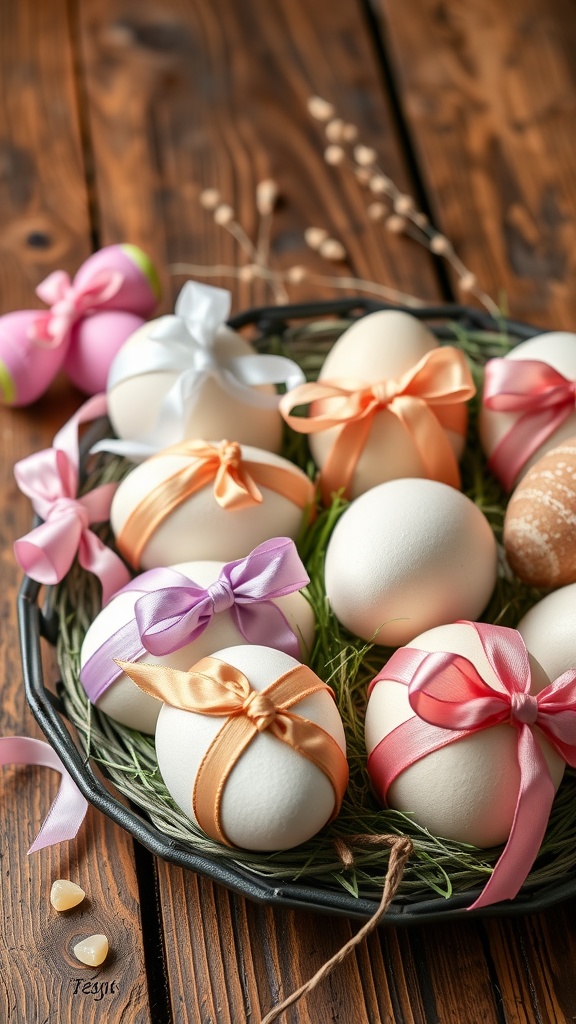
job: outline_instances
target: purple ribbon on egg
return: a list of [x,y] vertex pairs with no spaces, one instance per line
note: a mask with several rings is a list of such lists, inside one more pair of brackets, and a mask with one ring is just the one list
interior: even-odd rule
[[95,703],[122,673],[116,661],[136,661],[147,652],[157,656],[166,655],[190,643],[203,633],[216,614],[228,610],[237,629],[247,642],[276,648],[300,660],[299,641],[282,612],[272,601],[301,589],[310,581],[292,540],[282,537],[268,540],[258,546],[247,557],[224,564],[216,581],[207,588],[203,588],[175,569],[156,568],[142,574],[123,588],[121,593],[136,592],[140,594],[135,605],[133,618],[107,639],[82,668],[80,680],[91,702]]

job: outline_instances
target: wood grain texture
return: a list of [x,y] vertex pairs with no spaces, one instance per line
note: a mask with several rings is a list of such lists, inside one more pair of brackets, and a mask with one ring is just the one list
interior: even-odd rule
[[402,106],[438,227],[445,231],[485,289],[498,301],[501,295],[513,316],[548,327],[574,328],[576,297],[572,284],[576,265],[576,141],[574,131],[576,92],[573,55],[576,42],[576,21],[571,0],[511,0],[503,5],[499,0],[414,0],[409,4],[380,0],[374,7],[382,12],[385,35],[390,43],[393,67],[397,75]]
[[[102,242],[126,238],[150,251],[162,266],[178,262],[238,264],[247,261],[234,242],[197,203],[201,188],[216,186],[253,239],[256,233],[255,185],[268,176],[278,181],[283,199],[274,220],[271,261],[276,268],[302,264],[325,275],[333,268],[305,246],[302,233],[311,223],[325,228],[344,242],[353,272],[432,298],[437,289],[427,253],[374,227],[367,218],[365,194],[351,176],[323,162],[324,135],[305,110],[308,95],[320,92],[335,103],[343,117],[358,124],[364,141],[377,147],[385,165],[403,188],[409,185],[373,56],[357,4],[282,0],[277,4],[235,3],[230,0],[168,0],[161,5],[151,0],[90,0],[79,5],[80,33],[89,107],[90,136],[98,158],[94,169]],[[225,281],[233,290],[237,310],[271,298],[260,282],[253,286]],[[291,290],[294,300],[329,294],[325,288],[307,283]],[[181,277],[172,283],[173,293],[181,283]]]

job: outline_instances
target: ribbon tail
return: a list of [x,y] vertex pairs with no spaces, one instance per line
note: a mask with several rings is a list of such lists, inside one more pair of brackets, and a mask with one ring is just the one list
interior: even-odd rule
[[131,575],[119,556],[102,542],[91,530],[85,529],[82,534],[78,551],[78,561],[83,568],[97,576],[102,586],[102,602],[105,606],[113,595],[130,581]]
[[36,838],[28,851],[28,855],[41,849],[75,837],[84,819],[89,804],[78,788],[55,751],[45,742],[29,737],[13,736],[0,738],[0,764],[14,764],[37,765],[54,769],[61,774],[61,783],[57,794]]
[[525,412],[516,422],[497,445],[488,462],[489,468],[502,483],[507,492],[513,489],[514,483],[524,466],[533,455],[571,414],[574,408],[573,400],[569,403],[535,412]]
[[445,432],[434,413],[425,401],[414,396],[397,396],[390,405],[390,411],[396,415],[413,440],[419,456],[422,461],[426,475],[429,479],[436,480],[458,489],[460,488],[460,474],[456,458],[451,445]]
[[371,413],[345,424],[332,446],[320,475],[320,482],[323,504],[330,504],[332,494],[344,488],[343,496],[349,498],[351,481],[360,455],[364,448],[370,433],[376,408],[373,408]]
[[541,749],[529,726],[522,725],[518,745],[518,755],[521,776],[519,793],[509,838],[488,882],[469,910],[476,910],[501,901],[515,898],[522,886],[537,856],[544,837],[555,794],[554,785]]
[[256,605],[234,604],[230,610],[233,619],[240,633],[248,643],[273,647],[300,661],[301,655],[299,641],[280,608],[271,601],[261,601]]

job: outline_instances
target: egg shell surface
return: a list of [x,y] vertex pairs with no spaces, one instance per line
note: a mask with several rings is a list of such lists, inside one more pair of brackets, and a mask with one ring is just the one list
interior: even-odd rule
[[[153,734],[162,703],[144,692],[123,672],[97,701],[96,706],[116,721],[145,733]],[[199,660],[220,648],[248,644],[236,626],[228,609],[215,614],[204,631],[196,639],[170,654],[155,656],[147,652],[138,659],[138,663],[167,665],[185,672]],[[119,592],[100,612],[87,631],[81,650],[81,667],[120,628],[134,619],[134,606],[141,595],[133,591]],[[298,637],[302,660],[307,661],[310,654],[314,635],[315,621],[311,605],[301,593],[296,592],[273,600],[285,617],[293,633]],[[205,589],[216,581],[225,562],[200,561],[180,564],[172,567]]]
[[524,639],[529,652],[537,659],[551,680],[555,680],[566,671],[576,669],[576,582],[554,591],[535,604],[522,618],[517,627]]
[[[288,849],[307,841],[327,823],[334,809],[334,793],[328,779],[317,766],[266,730],[255,737],[232,769],[224,790],[221,808],[223,828],[230,842],[241,848],[265,851]],[[223,724],[222,718],[183,711],[164,704],[158,719],[155,742],[160,772],[173,799],[187,816],[195,820],[192,804],[194,783],[203,757]],[[262,690],[299,663],[286,654],[261,646],[242,646],[216,651],[214,657],[231,664],[247,676],[253,689]],[[290,711],[314,722],[331,735],[345,754],[345,736],[337,706],[328,692],[320,691],[293,705]]]
[[327,597],[337,618],[345,628],[363,639],[384,645],[401,646],[426,629],[460,619],[475,620],[486,606],[495,584],[497,571],[497,548],[492,530],[480,509],[459,491],[439,482],[421,479],[400,479],[379,485],[353,501],[338,521],[328,544],[325,565],[325,584]]
[[545,453],[521,480],[510,498],[505,515],[503,541],[509,563],[516,575],[527,584],[547,588],[567,585],[576,581],[576,436]]
[[[197,389],[182,426],[182,438],[211,437],[220,440],[231,436],[242,443],[278,452],[282,446],[283,423],[278,408],[264,408],[249,404],[226,390],[216,378],[207,374]],[[141,440],[147,437],[158,419],[163,401],[180,375],[180,371],[160,371],[141,373],[140,368],[148,350],[158,344],[148,339],[158,321],[151,321],[138,329],[125,343],[123,354],[133,352],[134,374],[108,389],[108,414],[115,432],[120,439]],[[224,324],[216,332],[210,352],[217,362],[225,363],[229,359],[254,354],[255,349],[244,339]],[[276,392],[272,385],[264,385],[255,389],[271,395]]]
[[69,348],[65,358],[64,368],[74,385],[80,390],[90,395],[105,391],[110,366],[118,351],[126,341],[143,323],[142,317],[137,314],[121,310],[102,310],[84,317],[74,325]]
[[[386,310],[372,313],[355,322],[337,341],[327,356],[319,375],[319,380],[344,380],[348,378],[372,384],[385,379],[397,379],[412,368],[429,352],[438,347],[437,340],[421,321],[402,311]],[[385,408],[376,413],[368,439],[358,459],[351,483],[350,494],[354,498],[382,482],[400,477],[426,477],[425,468],[414,442],[396,415]],[[445,430],[456,458],[462,455],[467,424],[467,407],[463,404],[453,406],[437,407],[433,411]],[[336,427],[310,435],[310,448],[316,464],[323,468],[330,451],[342,428]],[[321,411],[323,402],[315,402],[311,410],[315,414]]]
[[[423,757],[401,773],[389,788],[387,800],[389,806],[413,815],[415,821],[437,836],[486,848],[506,841],[512,825],[520,778],[517,756],[518,733],[515,727],[501,724],[456,741]],[[408,686],[382,679],[376,684],[369,698],[365,723],[366,743],[368,755],[386,735],[414,715],[408,700]],[[427,651],[447,651],[461,654],[473,663],[481,676],[496,690],[504,689],[490,666],[474,629],[469,624],[457,623],[435,628],[417,637],[406,646]],[[534,734],[547,762],[556,791],[562,779],[566,763],[536,729]],[[549,683],[548,677],[535,659],[531,657],[532,682],[531,693],[536,694]]]
[[[265,487],[259,487],[263,499],[261,503],[238,509],[225,509],[216,502],[212,480],[172,511],[158,527],[144,548],[140,562],[143,569],[174,564],[181,561],[216,560],[226,562],[243,557],[263,541],[278,536],[296,537],[302,524],[303,510],[287,497]],[[151,491],[179,470],[191,464],[194,457],[166,452],[149,459],[137,466],[119,485],[111,504],[110,521],[114,534],[118,535],[129,515]],[[270,452],[242,445],[242,460],[283,467],[296,476],[305,477],[301,470],[287,460]]]
[[[504,358],[511,361],[524,360],[537,360],[547,364],[571,381],[576,380],[576,334],[569,332],[549,332],[530,339],[514,347]],[[523,413],[501,412],[488,409],[482,404],[478,424],[480,443],[487,457],[491,456],[500,442],[520,418]],[[566,439],[576,436],[576,411],[570,415],[563,422],[524,464],[516,479],[515,483],[547,452]]]
[[7,405],[22,406],[30,404],[38,399],[47,389],[62,366],[67,353],[67,342],[56,348],[37,343],[29,337],[29,332],[42,311],[36,310],[19,310],[0,316],[0,401]]

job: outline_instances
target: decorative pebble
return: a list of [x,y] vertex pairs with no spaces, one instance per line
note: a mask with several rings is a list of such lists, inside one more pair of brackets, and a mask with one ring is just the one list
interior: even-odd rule
[[66,879],[58,879],[53,882],[50,892],[50,901],[53,907],[58,911],[65,911],[77,906],[84,900],[86,893],[78,884]]
[[108,954],[109,948],[108,938],[102,934],[94,934],[82,940],[73,947],[73,952],[76,958],[82,963],[91,967],[96,967],[101,965],[105,960]]

